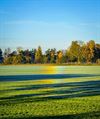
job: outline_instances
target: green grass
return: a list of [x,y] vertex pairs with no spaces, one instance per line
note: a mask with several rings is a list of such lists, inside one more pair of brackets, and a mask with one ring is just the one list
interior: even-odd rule
[[20,66],[0,66],[0,118],[5,119],[18,119],[16,118],[27,119],[29,118],[34,119],[68,119],[99,119],[100,117],[100,66],[29,66],[31,65],[24,66],[18,65]]

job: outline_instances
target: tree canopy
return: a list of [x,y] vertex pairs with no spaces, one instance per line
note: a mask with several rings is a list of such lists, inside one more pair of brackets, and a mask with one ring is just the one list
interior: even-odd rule
[[72,42],[69,48],[64,50],[58,50],[58,52],[55,48],[53,49],[47,49],[43,54],[41,46],[37,46],[39,47],[36,49],[28,50],[30,49],[23,50],[23,48],[21,47],[17,47],[16,51],[12,51],[12,53],[10,48],[5,49],[3,53],[2,49],[0,49],[0,63],[5,64],[24,64],[29,63],[27,64],[41,63],[45,64],[46,63],[55,63],[59,64],[64,63],[78,63],[76,64],[85,63],[100,63],[100,44],[95,43],[95,41],[91,40],[89,42],[85,43],[82,41],[72,41]]

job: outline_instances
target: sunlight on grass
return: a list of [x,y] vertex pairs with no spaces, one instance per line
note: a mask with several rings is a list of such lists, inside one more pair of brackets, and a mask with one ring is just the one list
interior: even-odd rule
[[[51,66],[49,67],[43,67],[44,72],[46,73],[46,77],[48,76],[48,78],[43,79],[42,76],[44,75],[40,75],[39,78],[35,79],[33,74],[30,78],[29,73],[30,71],[27,73],[25,73],[25,77],[28,73],[29,77],[27,79],[23,80],[16,79],[19,78],[23,78],[24,74],[23,75],[23,76],[18,75],[18,72],[15,73],[19,76],[17,77],[14,73],[16,80],[14,81],[12,80],[4,81],[0,79],[0,118],[22,118],[29,118],[42,117],[45,119],[46,117],[49,119],[54,117],[55,116],[63,116],[66,114],[65,118],[73,118],[73,116],[77,119],[77,115],[80,119],[86,118],[87,119],[98,119],[100,116],[99,112],[100,110],[100,77],[98,71],[99,69],[100,71],[100,67],[93,67],[95,69],[93,73],[92,66],[91,67],[86,67],[85,71],[80,69],[84,67],[79,67],[75,70],[76,65],[75,67],[64,67],[57,67]],[[33,67],[27,66],[28,69],[33,69],[34,71]],[[16,68],[14,67],[15,71],[18,70],[18,65]],[[38,73],[40,74],[42,72],[43,74],[43,71],[40,72],[41,68],[40,69]],[[0,72],[0,75],[5,75],[6,73],[5,74]],[[6,70],[6,72],[9,68],[7,65]],[[21,68],[21,73],[23,72],[23,68]],[[0,71],[4,68],[0,67]],[[24,67],[24,71],[27,70]],[[70,70],[70,76],[68,73]],[[89,75],[86,75],[88,71]],[[77,72],[80,71],[79,75]],[[63,75],[66,73],[68,75]],[[50,75],[47,75],[47,73],[50,74]],[[51,116],[50,118],[47,116]],[[64,71],[64,74],[60,74],[63,73]],[[54,75],[57,74],[58,72],[58,75]],[[34,79],[29,80],[32,78]],[[10,73],[11,76],[11,73],[13,70]]]

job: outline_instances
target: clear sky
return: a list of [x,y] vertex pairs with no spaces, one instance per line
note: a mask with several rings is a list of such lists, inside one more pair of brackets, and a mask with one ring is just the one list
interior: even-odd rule
[[30,48],[36,48],[39,44],[45,50],[48,48],[52,48],[63,49],[67,48],[70,44],[72,40],[82,40],[86,42],[90,40],[94,40],[98,43],[100,43],[100,0],[0,0],[0,47],[4,49],[5,48],[9,47],[13,49],[19,46],[23,46],[21,47],[26,48],[32,49]]

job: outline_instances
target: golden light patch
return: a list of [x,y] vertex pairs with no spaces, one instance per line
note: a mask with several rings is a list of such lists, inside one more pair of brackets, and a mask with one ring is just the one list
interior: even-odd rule
[[51,83],[50,84],[54,83],[54,80],[50,79],[52,80],[48,79],[50,80],[42,80],[42,83],[49,83],[47,84]]

